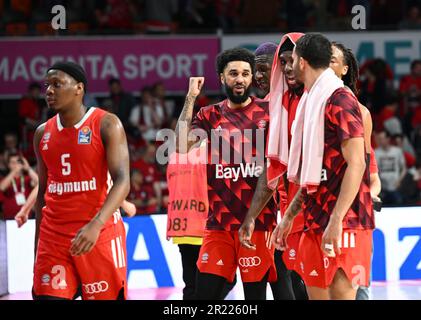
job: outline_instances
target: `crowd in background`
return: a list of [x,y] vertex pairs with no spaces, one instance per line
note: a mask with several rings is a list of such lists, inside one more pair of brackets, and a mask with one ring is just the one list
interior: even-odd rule
[[[421,0],[394,1],[390,0],[296,0],[292,1],[267,0],[263,7],[258,0],[87,0],[59,1],[37,0],[0,0],[0,35],[38,35],[51,34],[51,15],[47,9],[56,4],[65,5],[68,28],[65,32],[77,34],[139,33],[210,32],[221,29],[225,32],[279,32],[283,30],[344,30],[350,26],[351,6],[358,4],[367,8],[369,29],[421,29]],[[381,59],[371,59],[360,66],[359,99],[370,110],[374,124],[372,140],[377,159],[382,186],[381,198],[386,205],[421,205],[421,60],[414,60],[411,64],[410,73],[397,80],[387,62]],[[158,145],[156,134],[162,128],[173,128],[183,105],[183,96],[167,96],[163,82],[140,88],[138,92],[126,92],[118,78],[108,80],[108,97],[96,97],[87,92],[84,102],[86,106],[98,106],[118,115],[126,130],[131,162],[131,189],[128,199],[136,205],[138,214],[165,213],[167,204],[166,168],[157,162],[155,156]],[[19,193],[27,197],[38,181],[34,174],[35,157],[32,143],[36,127],[54,115],[48,109],[43,98],[44,89],[41,83],[33,82],[20,100],[0,100],[0,196],[1,216],[12,219],[21,208]],[[196,101],[196,110],[224,97],[202,94]]]
[[[160,33],[213,33],[221,29],[224,33],[238,32],[283,32],[289,30],[301,31],[314,30],[351,30],[352,7],[359,4],[366,9],[367,30],[421,29],[421,0],[297,0],[265,0],[263,7],[261,0],[71,0],[0,0],[0,34],[12,36],[16,35],[115,34]],[[51,26],[52,13],[51,8],[56,4],[63,5],[66,10],[66,30],[53,30]]]
[[[385,61],[381,59],[372,59],[360,66],[359,93],[359,100],[370,109],[374,124],[372,140],[377,159],[382,186],[381,198],[386,205],[421,205],[421,60],[414,60],[411,64],[411,72],[400,79],[399,88],[394,87],[394,75]],[[156,133],[163,128],[174,128],[182,105],[182,100],[166,96],[164,84],[159,81],[152,86],[142,87],[137,98],[133,93],[125,91],[119,79],[110,79],[108,83],[109,87],[109,96],[98,100],[90,95],[85,95],[85,106],[99,106],[117,115],[125,127],[129,146],[131,163],[131,189],[128,199],[136,205],[138,214],[166,213],[168,191],[166,181],[166,168],[158,163],[155,156],[160,142],[156,142]],[[8,199],[15,200],[15,193],[23,191],[27,197],[35,181],[30,175],[30,165],[35,165],[35,157],[32,142],[35,130],[38,125],[52,116],[41,95],[43,90],[39,83],[31,83],[27,92],[16,104],[17,115],[14,120],[16,131],[4,133],[0,155],[0,193],[4,217],[11,218],[18,212],[18,207],[7,204]],[[222,97],[201,95],[197,100],[196,111]],[[13,172],[15,185],[1,183]]]

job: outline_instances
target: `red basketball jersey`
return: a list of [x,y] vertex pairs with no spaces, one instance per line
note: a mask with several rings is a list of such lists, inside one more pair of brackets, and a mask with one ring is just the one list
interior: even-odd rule
[[[90,108],[80,122],[70,128],[63,128],[58,115],[47,121],[44,132],[39,145],[39,151],[47,169],[47,184],[45,194],[45,206],[42,210],[42,219],[40,229],[40,236],[47,240],[69,246],[77,231],[86,224],[96,215],[103,204],[111,184],[111,178],[108,172],[106,156],[100,133],[101,120],[107,112],[97,108]],[[102,232],[113,225],[119,217],[115,216],[106,222]]]

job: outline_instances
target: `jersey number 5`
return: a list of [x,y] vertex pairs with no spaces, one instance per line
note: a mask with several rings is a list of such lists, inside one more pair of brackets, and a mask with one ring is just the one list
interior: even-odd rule
[[66,175],[70,175],[71,171],[71,166],[70,162],[66,161],[66,159],[70,158],[70,154],[62,154],[61,159],[61,163],[63,168],[62,169],[62,174],[66,176]]

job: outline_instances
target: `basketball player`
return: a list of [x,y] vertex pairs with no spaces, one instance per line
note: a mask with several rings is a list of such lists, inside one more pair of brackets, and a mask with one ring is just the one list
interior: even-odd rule
[[278,249],[284,249],[286,237],[291,229],[294,218],[304,204],[305,229],[300,241],[297,259],[300,267],[300,274],[305,282],[310,299],[355,299],[357,285],[367,285],[369,281],[372,240],[372,231],[374,227],[374,219],[368,177],[366,170],[363,121],[358,103],[355,97],[343,84],[329,67],[332,55],[331,42],[320,34],[307,34],[298,40],[293,53],[293,67],[295,76],[304,83],[306,90],[298,107],[292,138],[291,148],[288,161],[288,178],[299,183],[301,188],[287,210],[281,222],[276,228],[272,237],[273,242]]
[[[243,48],[235,48],[219,53],[216,63],[218,75],[227,95],[227,99],[215,104],[200,109],[192,122],[194,100],[199,95],[204,83],[204,77],[190,77],[189,90],[176,128],[178,150],[185,153],[197,140],[187,141],[191,130],[200,128],[201,133],[208,138],[208,159],[212,160],[207,166],[209,209],[205,233],[197,264],[199,270],[196,294],[196,299],[219,299],[225,284],[233,281],[238,266],[243,284],[245,299],[265,300],[267,281],[276,281],[276,270],[274,264],[274,250],[269,248],[269,234],[275,224],[276,208],[274,201],[270,201],[256,220],[256,229],[252,239],[258,246],[257,251],[242,247],[238,238],[238,230],[250,205],[253,192],[264,165],[264,157],[265,131],[267,127],[269,115],[267,102],[250,96],[254,67],[254,54]],[[222,140],[222,149],[226,146],[229,151],[229,157],[225,154],[220,155],[218,142]],[[239,163],[235,161],[240,150],[250,150],[243,153]],[[256,143],[256,135],[262,137],[262,146]],[[245,136],[248,128],[253,138]],[[239,139],[230,136],[236,132]]]
[[38,163],[39,183],[39,190],[35,207],[36,216],[35,257],[33,292],[34,299],[72,299],[77,293],[77,288],[82,285],[82,299],[125,299],[127,294],[125,231],[118,208],[128,194],[129,188],[129,164],[128,151],[125,133],[121,123],[116,116],[97,108],[86,108],[82,102],[87,84],[85,72],[81,66],[71,62],[58,62],[48,69],[46,77],[46,99],[49,107],[58,114],[36,129],[34,144]]
[[[340,43],[332,42],[332,57],[330,67],[339,78],[343,80],[345,86],[350,89],[356,97],[358,93],[357,82],[359,75],[357,60],[351,50]],[[360,110],[363,117],[365,148],[369,165],[370,183],[370,191],[373,203],[381,202],[379,196],[381,189],[381,181],[378,173],[378,169],[374,151],[371,145],[372,125],[372,119],[369,110],[363,105],[359,103]],[[357,300],[369,300],[369,292],[368,287],[360,286],[357,292]]]
[[[267,43],[263,44],[256,49],[256,68],[255,77],[256,83],[268,101],[271,95],[270,105],[280,97],[282,105],[275,105],[274,108],[285,108],[288,112],[288,128],[277,134],[286,134],[290,137],[290,130],[297,106],[303,91],[303,84],[296,81],[292,72],[292,52],[296,41],[304,34],[300,33],[288,33],[282,37],[279,45]],[[295,219],[293,231],[288,237],[289,247],[285,253],[279,250],[275,250],[275,260],[278,279],[276,283],[271,283],[272,292],[275,300],[290,300],[294,299],[303,300],[308,299],[303,281],[294,270],[295,264],[295,255],[303,228],[303,217],[301,212],[299,218]],[[258,184],[248,213],[239,233],[241,243],[245,246],[251,248],[249,240],[253,232],[252,228],[255,218],[259,213],[259,211],[274,192],[275,186],[280,196],[280,201],[281,214],[284,214],[288,202],[293,199],[298,188],[277,176],[279,181],[273,185],[272,189],[268,187],[267,170],[259,178]],[[276,87],[278,82],[285,84],[284,90],[274,90],[270,93],[271,83]],[[281,121],[274,126],[272,122],[269,128],[281,127]],[[272,68],[274,73],[272,78]]]

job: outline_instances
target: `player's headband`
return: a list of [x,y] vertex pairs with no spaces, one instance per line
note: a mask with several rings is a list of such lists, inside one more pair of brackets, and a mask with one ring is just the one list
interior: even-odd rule
[[55,70],[59,70],[64,72],[73,77],[77,82],[82,82],[84,85],[84,89],[86,93],[87,87],[87,79],[86,74],[83,68],[79,65],[75,63],[66,61],[67,62],[58,62],[56,63],[47,70],[47,72],[54,69]]

